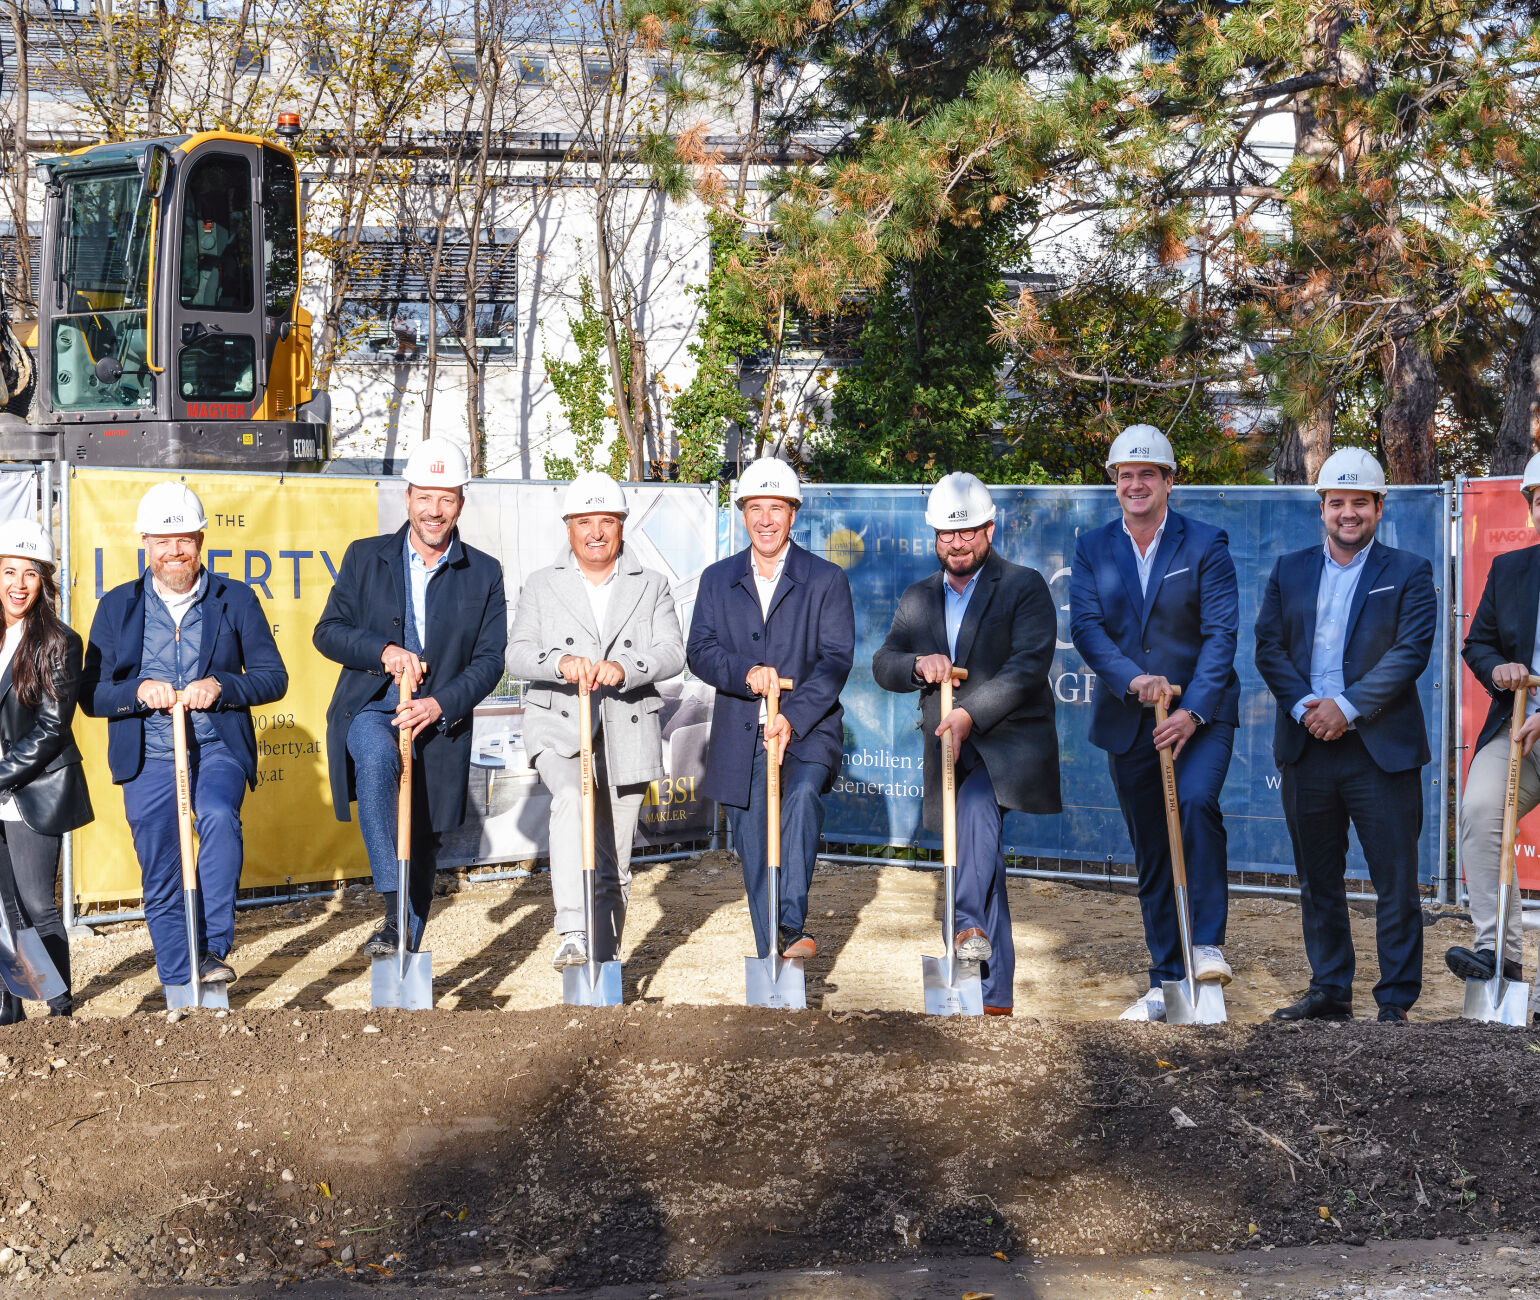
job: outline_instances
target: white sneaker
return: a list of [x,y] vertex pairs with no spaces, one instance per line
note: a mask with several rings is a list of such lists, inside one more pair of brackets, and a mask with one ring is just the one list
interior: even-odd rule
[[583,931],[563,933],[553,957],[553,966],[558,970],[571,966],[580,966],[588,961],[586,935]]
[[1201,945],[1194,948],[1194,979],[1198,981],[1217,981],[1223,986],[1229,984],[1233,977],[1232,969],[1226,961],[1219,946]]
[[1138,999],[1120,1015],[1119,1019],[1125,1021],[1148,1022],[1164,1022],[1166,1018],[1163,989],[1155,987]]

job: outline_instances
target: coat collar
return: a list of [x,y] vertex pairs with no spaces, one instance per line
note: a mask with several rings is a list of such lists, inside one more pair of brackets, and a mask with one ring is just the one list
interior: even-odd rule
[[[994,596],[1004,567],[997,553],[992,548],[978,574],[978,581],[969,600],[958,635],[954,663],[963,667],[967,665],[980,623]],[[943,621],[941,625],[944,633],[944,595],[943,591]]]
[[[786,598],[794,586],[805,583],[811,569],[810,557],[806,551],[793,541],[789,545],[781,580],[777,585],[766,614],[760,615],[760,626],[764,626]],[[738,554],[738,572],[737,585],[743,587],[752,599],[756,615],[760,614],[760,604],[754,576],[753,548],[749,546]]]
[[641,577],[644,568],[630,549],[623,544],[617,560],[604,628],[594,627],[591,606],[587,598],[586,581],[569,546],[564,547],[552,565],[566,594],[568,607],[582,624],[592,632],[606,652],[643,597],[644,587]]

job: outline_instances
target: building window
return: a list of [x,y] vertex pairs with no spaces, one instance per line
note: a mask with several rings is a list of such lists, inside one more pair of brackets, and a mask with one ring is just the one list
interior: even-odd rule
[[[462,352],[469,242],[465,230],[447,230],[435,295],[429,291],[437,234],[436,228],[367,232],[343,307],[342,330],[347,359],[409,362],[426,361],[432,326],[436,323],[440,356]],[[474,322],[476,345],[484,357],[513,358],[517,340],[516,243],[497,232],[490,232],[479,242]]]
[[542,84],[548,79],[548,64],[546,58],[529,56],[518,56],[517,67],[517,79],[520,85],[535,85]]
[[605,60],[589,60],[584,62],[584,80],[590,87],[603,88],[608,87],[614,78],[614,69],[612,64]]
[[448,61],[450,73],[458,84],[465,87],[475,87],[479,85],[479,76],[475,52],[466,51],[462,52],[449,52]]
[[53,12],[60,14],[74,15],[79,13],[79,0],[51,0],[51,8]]
[[234,55],[234,67],[237,77],[255,73],[259,74],[266,70],[266,51],[251,41],[242,40],[238,45]]
[[329,47],[322,43],[315,43],[308,49],[305,65],[307,73],[313,77],[325,77],[337,71],[337,62]]

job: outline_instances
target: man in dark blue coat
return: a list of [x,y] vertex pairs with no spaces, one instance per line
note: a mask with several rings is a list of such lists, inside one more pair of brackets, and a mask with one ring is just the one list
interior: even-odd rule
[[[1121,1018],[1164,1020],[1162,981],[1183,979],[1183,963],[1168,844],[1158,749],[1170,747],[1176,763],[1197,979],[1229,982],[1232,972],[1222,953],[1227,917],[1227,841],[1219,802],[1238,723],[1239,684],[1233,665],[1238,629],[1237,579],[1224,531],[1167,508],[1176,465],[1170,443],[1154,426],[1134,425],[1115,438],[1107,462],[1122,516],[1078,538],[1071,577],[1072,642],[1098,678],[1090,732],[1091,743],[1107,751],[1115,791],[1130,834],[1137,870],[1144,931],[1151,958],[1150,989]],[[1183,692],[1164,724],[1157,727],[1151,710],[1176,685]]]
[[1424,815],[1420,769],[1432,758],[1416,681],[1427,667],[1437,626],[1437,599],[1429,560],[1386,545],[1374,536],[1384,512],[1386,485],[1380,464],[1363,449],[1347,448],[1328,458],[1317,475],[1326,543],[1281,556],[1273,567],[1255,627],[1255,663],[1277,702],[1273,753],[1281,771],[1282,800],[1300,882],[1302,926],[1311,970],[1310,987],[1299,1001],[1274,1012],[1275,1020],[1350,1019],[1355,960],[1345,882],[1349,824],[1356,828],[1377,897],[1376,922],[1380,978],[1374,989],[1381,1022],[1403,1023],[1421,990],[1423,928],[1418,883],[1418,844]]
[[[842,569],[792,543],[789,537],[802,494],[796,475],[786,463],[767,457],[751,464],[735,486],[734,501],[741,509],[751,545],[706,569],[700,579],[687,648],[690,671],[716,689],[703,794],[725,805],[741,861],[759,957],[769,956],[771,937],[767,879],[766,748],[773,738],[783,747],[781,828],[782,874],[777,939],[780,954],[796,959],[814,955],[817,943],[805,930],[807,897],[824,819],[822,796],[838,770],[843,746],[841,692],[853,663],[854,619],[850,588]],[[773,727],[767,726],[766,696],[778,699],[781,710]],[[776,681],[784,676],[795,684],[783,700]]]
[[[873,657],[873,679],[885,689],[898,692],[921,690],[924,740],[924,825],[931,831],[943,830],[941,733],[951,732],[956,757],[957,877],[957,934],[945,936],[959,960],[979,962],[985,1014],[1010,1015],[1013,1010],[1014,949],[1001,830],[1006,809],[1049,815],[1062,811],[1054,699],[1049,677],[1057,638],[1057,614],[1046,580],[1034,569],[1007,561],[993,549],[996,509],[986,486],[972,474],[956,473],[943,477],[927,499],[926,521],[935,531],[939,571],[911,585],[902,596],[887,638]],[[950,714],[942,718],[939,689],[955,667],[967,670]]]
[[200,564],[206,519],[199,499],[183,482],[169,481],[152,486],[141,501],[136,520],[149,572],[106,593],[96,609],[86,653],[79,707],[86,715],[108,719],[108,761],[113,781],[123,787],[125,811],[141,868],[146,918],[162,984],[187,984],[192,979],[183,901],[171,710],[180,691],[187,707],[189,775],[198,838],[200,981],[233,982],[237,974],[227,959],[233,944],[235,901],[243,862],[240,814],[245,792],[256,785],[258,764],[251,706],[275,702],[286,693],[288,676],[262,608],[248,585],[210,572]]
[[[502,677],[507,636],[507,611],[501,567],[494,558],[463,543],[456,528],[469,475],[463,451],[445,439],[426,439],[411,451],[405,468],[407,524],[390,534],[351,543],[312,639],[318,651],[342,665],[327,716],[327,750],[333,801],[338,820],[347,821],[354,798],[376,890],[383,895],[384,919],[363,948],[369,956],[387,956],[397,948],[397,802],[400,778],[398,728],[410,728],[413,739],[413,807],[409,889],[410,950],[419,950],[430,907],[441,836],[464,822],[475,709]],[[411,700],[402,703],[399,684],[404,677],[411,684]]]

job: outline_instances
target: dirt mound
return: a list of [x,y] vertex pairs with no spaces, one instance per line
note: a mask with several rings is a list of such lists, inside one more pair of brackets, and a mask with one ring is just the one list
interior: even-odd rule
[[1178,1031],[1155,1026],[928,1020],[906,1012],[782,1014],[736,1008],[638,1004],[610,1010],[426,1013],[236,1011],[168,1024],[160,1017],[29,1023],[4,1035],[1,1264],[17,1281],[94,1270],[198,1285],[330,1274],[409,1277],[441,1287],[485,1280],[571,1286],[930,1254],[1114,1254],[1465,1234],[1540,1224],[1536,1034],[1466,1024],[1257,1026]]

